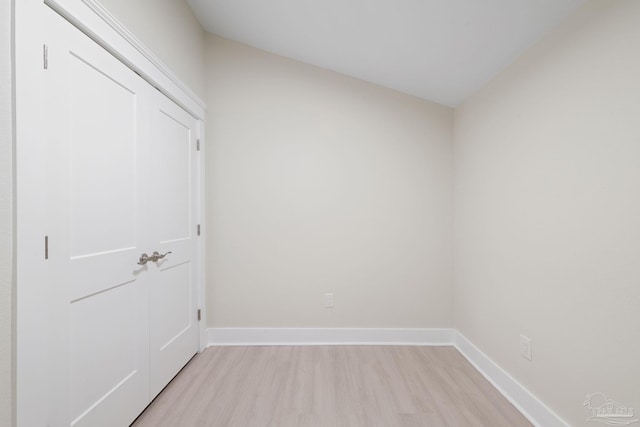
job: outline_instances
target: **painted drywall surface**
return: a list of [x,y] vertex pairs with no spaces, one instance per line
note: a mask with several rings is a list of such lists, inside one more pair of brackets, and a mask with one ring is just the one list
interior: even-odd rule
[[13,168],[12,137],[12,112],[11,89],[12,74],[11,65],[11,0],[0,0],[0,426],[10,426],[12,421],[12,290],[13,238],[12,214],[13,206],[13,185],[12,172]]
[[[452,113],[451,109],[210,35],[207,41],[208,114],[207,119],[207,273],[208,327],[447,327],[452,320],[452,247]],[[335,309],[324,309],[324,293],[334,293]]]
[[205,79],[203,58],[205,34],[190,8],[184,0],[98,0],[113,15],[200,97],[204,98]]
[[[455,185],[455,262],[455,327],[573,426],[594,425],[585,421],[590,412],[582,405],[588,394],[600,392],[626,406],[640,410],[640,54],[640,1],[592,1],[455,112]],[[533,339],[533,362],[519,356],[519,333]]]

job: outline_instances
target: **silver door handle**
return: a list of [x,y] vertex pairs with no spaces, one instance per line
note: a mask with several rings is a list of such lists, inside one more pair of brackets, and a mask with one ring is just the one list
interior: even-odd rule
[[167,255],[172,253],[173,252],[169,251],[163,254],[160,254],[156,251],[154,251],[151,258],[154,258],[151,260],[155,262],[166,257]]
[[151,256],[147,255],[149,254],[144,253],[141,255],[139,259],[137,264],[139,265],[143,265],[147,264],[148,261],[156,262],[161,259],[165,258],[167,255],[172,253],[171,251],[161,254],[156,251],[155,250]]
[[140,265],[144,265],[149,261],[150,261],[152,257],[149,257],[148,254],[144,253],[140,256],[138,263],[136,264]]

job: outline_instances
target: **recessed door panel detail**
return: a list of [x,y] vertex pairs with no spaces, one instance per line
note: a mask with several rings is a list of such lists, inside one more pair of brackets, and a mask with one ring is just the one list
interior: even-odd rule
[[191,263],[184,263],[160,271],[159,278],[153,283],[154,288],[152,292],[153,297],[151,314],[154,327],[154,344],[161,352],[190,327],[193,317],[191,310],[192,293],[189,285],[191,281]]
[[188,285],[192,279],[192,262],[185,262],[166,268],[158,269],[158,276],[151,288],[151,303],[150,322],[153,326],[150,341],[151,350],[150,354],[151,372],[151,393],[155,396],[176,375],[180,368],[185,365],[195,352],[193,345],[197,339],[195,335],[197,331],[193,306],[193,296],[192,287]]
[[110,290],[82,299],[71,304],[71,414],[73,420],[80,421],[109,397],[115,391],[140,369],[140,361],[137,356],[141,317],[138,294],[139,290],[134,281]]
[[86,257],[73,259],[72,264],[69,300],[73,302],[91,295],[106,291],[138,279],[143,267],[135,265],[135,260],[138,255],[134,247],[129,250]]
[[154,160],[152,165],[154,177],[152,191],[154,211],[158,228],[158,238],[162,243],[186,239],[189,239],[191,234],[191,223],[190,219],[191,209],[191,141],[192,137],[190,128],[168,113],[159,109],[155,115],[154,130],[155,136],[152,147]]
[[72,54],[70,64],[71,132],[71,256],[76,257],[127,249],[135,246],[136,194],[136,124],[138,120],[136,95],[113,78]]

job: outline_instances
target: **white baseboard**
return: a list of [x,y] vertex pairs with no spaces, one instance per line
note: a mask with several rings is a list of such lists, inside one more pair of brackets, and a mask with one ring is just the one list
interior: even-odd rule
[[417,345],[440,346],[453,346],[455,329],[427,329],[359,328],[211,328],[207,330],[209,346],[234,346],[245,345],[249,346],[266,345]]
[[482,352],[463,335],[459,332],[455,330],[454,339],[454,346],[486,379],[536,427],[569,427],[569,424],[561,418],[534,395]]
[[536,427],[569,427],[567,423],[528,390],[482,352],[463,335],[455,329],[440,328],[428,329],[359,328],[208,328],[208,346],[258,346],[281,345],[408,345],[431,346],[454,346],[486,379]]

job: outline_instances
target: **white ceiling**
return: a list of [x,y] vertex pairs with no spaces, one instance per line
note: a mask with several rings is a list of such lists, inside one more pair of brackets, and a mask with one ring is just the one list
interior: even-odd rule
[[271,52],[335,71],[449,106],[456,106],[511,63],[528,47],[582,4],[585,0],[187,0],[204,28],[209,32]]

